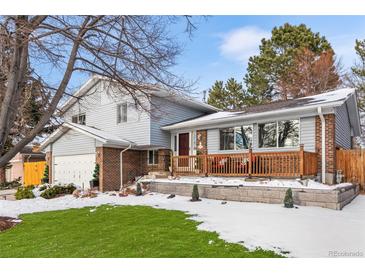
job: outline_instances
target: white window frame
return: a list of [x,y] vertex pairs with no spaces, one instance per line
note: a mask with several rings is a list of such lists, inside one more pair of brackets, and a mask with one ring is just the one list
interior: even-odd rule
[[[270,121],[259,123],[257,123],[257,143],[258,149],[286,149],[299,148],[301,143],[301,122],[300,118],[295,118],[291,119],[279,120]],[[279,122],[290,121],[294,121],[292,120],[297,120],[298,122],[298,144],[297,146],[281,147],[279,145]],[[260,147],[259,144],[259,124],[268,124],[270,123],[276,123],[276,146],[270,147]]]
[[[251,127],[252,133],[251,148],[253,145],[254,139],[253,141],[254,133],[253,135],[254,128],[253,124],[249,124],[247,125],[229,126],[230,127],[219,128],[219,150],[222,151],[243,151],[248,149],[237,149],[236,142],[236,128],[239,127],[243,126],[244,127]],[[221,149],[221,143],[220,145],[221,138],[220,133],[221,135],[221,130],[226,129],[230,129],[228,128],[233,128],[234,140],[234,148],[232,149],[225,149],[227,150]]]
[[[71,121],[74,123],[80,124],[82,125],[86,125],[86,114],[84,113],[79,113],[81,114],[74,115],[71,117]],[[81,120],[80,117],[81,117],[84,116],[84,123],[81,124],[80,121]],[[73,122],[74,118],[76,118],[76,122]]]
[[[117,124],[124,123],[128,122],[128,105],[125,101],[124,103],[118,104],[117,107]],[[123,115],[124,109],[125,107],[125,115]]]
[[[151,166],[154,165],[158,165],[158,150],[151,150],[147,150],[147,165]],[[150,163],[150,152],[152,151],[152,163]],[[157,153],[157,162],[155,162],[156,158],[155,154]]]

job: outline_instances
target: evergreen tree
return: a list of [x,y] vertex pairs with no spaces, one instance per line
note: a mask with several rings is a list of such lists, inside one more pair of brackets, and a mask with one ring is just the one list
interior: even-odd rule
[[42,180],[42,183],[48,183],[49,181],[49,166],[47,165],[46,164]]
[[226,109],[227,105],[227,101],[228,93],[224,86],[224,85],[223,81],[216,81],[212,87],[209,91],[208,101],[206,102],[211,105],[221,109]]
[[199,193],[198,188],[199,187],[195,184],[194,184],[192,193],[192,197],[191,201],[200,201]]
[[295,58],[301,49],[307,48],[317,56],[323,52],[328,50],[332,50],[330,43],[326,39],[318,33],[314,33],[310,28],[303,24],[296,26],[287,23],[282,26],[273,28],[270,39],[263,39],[259,48],[261,52],[256,56],[250,57],[246,74],[244,80],[247,87],[246,104],[253,105],[268,102],[277,96],[278,91],[276,86],[278,82],[292,65]]
[[142,195],[142,191],[141,184],[139,183],[137,183],[136,188],[136,196],[141,196]]
[[363,40],[356,40],[355,45],[355,49],[357,56],[359,60],[355,63],[353,67],[351,67],[351,75],[348,76],[349,84],[355,88],[358,94],[358,105],[361,111],[365,111],[365,39]]
[[294,206],[292,191],[292,189],[290,188],[288,188],[285,195],[284,202],[284,206],[287,208],[293,208]]
[[245,105],[245,99],[244,92],[242,84],[238,82],[234,78],[230,78],[224,85],[224,81],[216,81],[215,83],[209,91],[208,104],[212,105],[218,108],[225,110],[237,110],[242,109]]
[[98,182],[99,180],[100,169],[100,165],[98,164],[96,164],[94,169],[93,176],[93,180],[94,182]]

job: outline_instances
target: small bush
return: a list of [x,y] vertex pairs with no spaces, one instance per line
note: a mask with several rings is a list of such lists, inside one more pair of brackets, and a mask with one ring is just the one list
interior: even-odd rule
[[18,187],[16,194],[15,193],[16,200],[26,199],[30,199],[35,198],[35,196],[32,190],[35,187]]
[[142,195],[142,191],[141,184],[139,183],[137,183],[136,188],[136,196],[141,196]]
[[51,199],[59,196],[68,194],[72,194],[73,192],[76,188],[73,184],[69,184],[64,186],[60,185],[56,185],[51,187],[43,191],[40,196],[46,199]]
[[0,190],[10,189],[17,188],[21,186],[20,180],[21,178],[19,177],[18,179],[8,182],[4,182],[0,183]]
[[198,187],[196,184],[193,186],[192,197],[191,201],[200,201]]
[[46,184],[44,184],[39,187],[39,191],[43,191],[47,189],[48,187],[48,185]]
[[286,192],[284,200],[284,206],[287,208],[293,208],[294,206],[292,191],[291,187],[290,189],[289,187],[288,190]]

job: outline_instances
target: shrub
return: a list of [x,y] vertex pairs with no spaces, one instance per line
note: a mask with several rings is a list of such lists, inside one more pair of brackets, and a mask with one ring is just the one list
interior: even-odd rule
[[193,186],[192,197],[191,201],[200,201],[198,187],[196,184]]
[[35,196],[32,190],[35,187],[28,186],[26,187],[18,187],[16,194],[15,193],[16,200],[26,199],[30,199],[35,198]]
[[100,165],[98,164],[96,164],[94,169],[93,173],[92,177],[93,176],[92,180],[90,182],[90,186],[91,188],[99,186],[99,182],[100,170]]
[[285,195],[284,202],[284,206],[287,208],[293,208],[294,206],[292,191],[292,189],[290,188],[288,188]]
[[50,182],[49,181],[49,167],[47,164],[44,171],[43,178],[42,177],[41,182],[42,184]]
[[48,187],[48,185],[46,184],[44,184],[39,187],[39,191],[43,191],[47,189]]
[[141,184],[139,183],[137,183],[136,188],[136,196],[141,196],[142,195],[142,191]]
[[16,188],[21,186],[20,180],[21,178],[19,177],[18,179],[8,182],[4,182],[0,183],[0,190]]
[[63,195],[68,194],[72,194],[73,192],[76,188],[73,184],[69,184],[64,186],[60,185],[56,185],[49,188],[42,192],[40,196],[46,199],[50,199]]

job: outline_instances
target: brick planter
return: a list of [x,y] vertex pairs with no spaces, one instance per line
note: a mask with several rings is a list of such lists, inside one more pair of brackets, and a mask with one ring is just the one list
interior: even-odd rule
[[[284,199],[287,188],[275,187],[260,187],[238,186],[226,186],[204,185],[198,185],[200,197],[212,199],[245,202],[253,202],[277,204],[282,204]],[[298,188],[293,188],[293,195],[295,205],[308,206],[314,206],[338,210],[340,210],[357,196],[359,192],[359,185],[352,185],[354,186],[345,187],[340,189],[332,190],[306,189]],[[174,194],[184,196],[191,196],[192,190],[194,184],[178,183],[162,183],[154,182],[150,184],[150,190],[154,192],[169,194]]]

